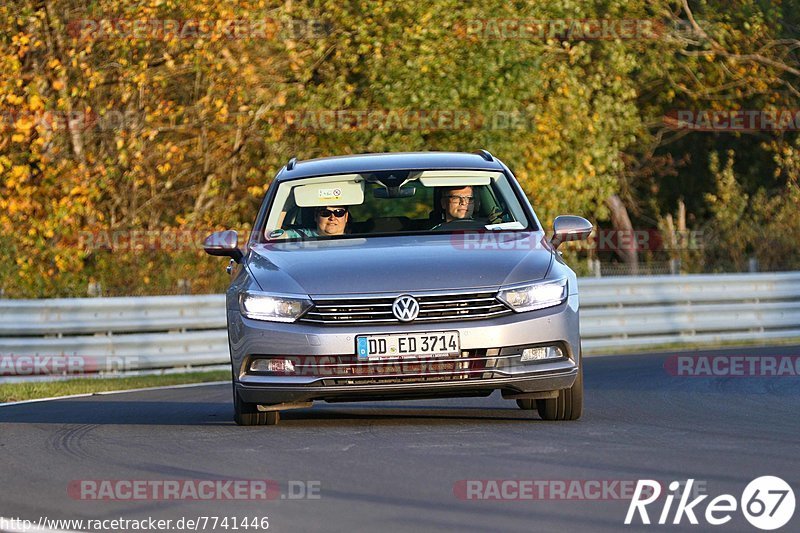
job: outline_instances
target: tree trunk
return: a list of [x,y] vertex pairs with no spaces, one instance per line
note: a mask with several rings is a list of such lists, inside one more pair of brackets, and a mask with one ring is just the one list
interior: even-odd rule
[[617,245],[615,251],[618,255],[630,269],[631,274],[638,274],[638,256],[636,247],[637,243],[631,222],[626,208],[619,196],[615,194],[607,199],[606,203],[611,212],[611,218],[612,224],[618,235],[616,240]]

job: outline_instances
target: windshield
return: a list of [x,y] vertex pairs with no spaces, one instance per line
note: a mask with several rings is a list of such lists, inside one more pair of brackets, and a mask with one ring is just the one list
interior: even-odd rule
[[269,241],[302,239],[307,240],[373,236],[393,234],[445,233],[463,231],[502,231],[530,229],[531,224],[505,175],[501,172],[432,170],[428,171],[405,171],[313,177],[284,182],[279,185],[263,231],[264,238]]

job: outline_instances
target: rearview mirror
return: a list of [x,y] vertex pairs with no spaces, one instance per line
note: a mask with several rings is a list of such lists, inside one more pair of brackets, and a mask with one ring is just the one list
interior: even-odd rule
[[239,263],[243,257],[243,253],[238,246],[238,233],[234,230],[226,230],[224,231],[216,232],[208,236],[205,240],[203,246],[206,253],[213,256],[223,256],[230,257]]
[[556,248],[562,243],[566,241],[586,240],[593,230],[593,226],[589,221],[582,217],[571,215],[562,215],[555,218],[553,225],[554,227],[554,233],[550,240],[551,244]]
[[404,187],[398,187],[376,188],[373,193],[374,197],[379,199],[396,198],[409,198],[414,196],[416,192],[416,188],[412,186],[408,186]]

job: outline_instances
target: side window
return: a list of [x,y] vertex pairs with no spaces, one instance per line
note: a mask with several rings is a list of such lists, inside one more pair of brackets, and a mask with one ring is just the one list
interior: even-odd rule
[[503,213],[503,222],[507,222],[511,220],[508,214],[508,211],[500,193],[496,190],[494,182],[491,187],[482,187],[482,211],[485,216],[489,216],[496,213]]
[[278,227],[285,229],[290,226],[297,224],[299,221],[300,213],[300,209],[295,203],[293,194],[289,194],[282,210],[278,223]]

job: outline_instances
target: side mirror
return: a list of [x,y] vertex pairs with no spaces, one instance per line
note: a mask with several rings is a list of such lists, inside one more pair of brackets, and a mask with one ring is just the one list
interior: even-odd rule
[[228,230],[213,233],[205,239],[203,246],[206,253],[213,256],[222,256],[231,257],[235,262],[239,263],[243,257],[243,253],[238,246],[238,233],[234,230]]
[[574,241],[587,239],[593,230],[593,225],[587,220],[579,216],[567,215],[562,215],[555,218],[553,225],[554,227],[554,233],[550,240],[551,244],[556,248],[562,243],[566,241]]

